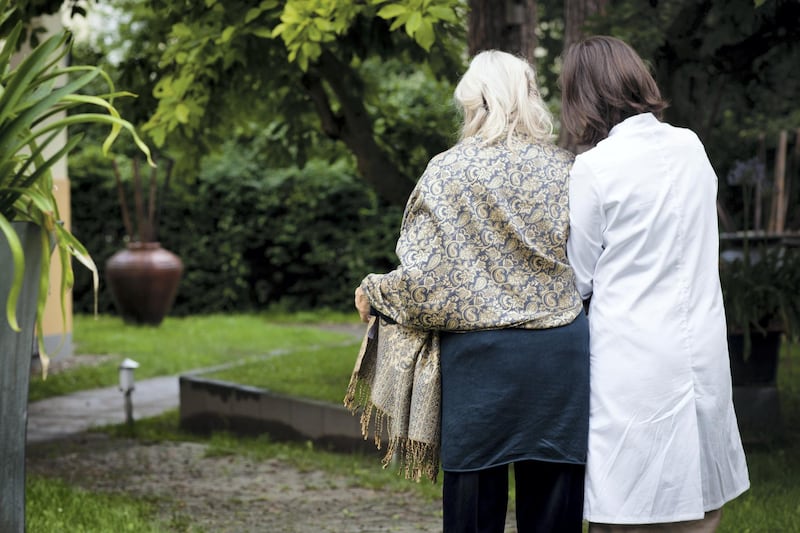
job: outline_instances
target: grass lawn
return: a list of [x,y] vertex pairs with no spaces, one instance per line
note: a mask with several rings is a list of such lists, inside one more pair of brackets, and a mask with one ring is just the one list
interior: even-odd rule
[[781,441],[768,444],[745,446],[751,484],[750,490],[724,507],[720,533],[800,532],[800,344],[784,345],[778,372],[779,388],[783,422],[785,433]]
[[[354,362],[358,345],[350,335],[297,327],[299,321],[312,325],[317,319],[311,314],[300,319],[289,314],[272,317],[261,315],[218,316],[169,319],[159,328],[140,328],[123,325],[121,321],[106,317],[95,320],[89,317],[76,317],[75,337],[79,353],[112,354],[117,358],[130,357],[142,363],[136,377],[161,375],[238,360],[282,348],[292,353],[214,373],[214,377],[337,403],[341,402]],[[800,531],[800,370],[800,344],[784,345],[779,373],[779,383],[785,432],[781,441],[746,447],[752,488],[742,496],[724,507],[720,533]],[[222,433],[205,440],[209,445],[209,453],[247,455],[255,459],[277,457],[291,462],[302,469],[323,469],[352,476],[354,485],[418,491],[426,498],[439,498],[441,485],[408,483],[390,469],[382,471],[375,457],[326,453],[306,445],[274,443],[265,438],[239,438]],[[100,365],[97,377],[83,369],[71,370],[50,378],[46,382],[66,382],[73,389],[116,384],[116,359],[104,366]],[[137,437],[150,440],[171,439],[204,440],[177,430],[177,413],[173,413],[137,423]],[[28,483],[29,506],[53,508],[55,500],[63,513],[77,512],[70,505],[84,506],[82,493],[73,498],[71,487],[56,486],[53,490],[66,490],[63,497],[43,492],[36,478]],[[133,515],[148,517],[147,502],[130,501],[125,504]],[[31,390],[51,394],[58,389],[44,389],[41,380]],[[126,432],[125,426],[108,430]],[[327,345],[325,349],[309,349],[314,346]],[[109,531],[127,530],[110,526]]]
[[355,362],[360,343],[355,342],[338,346],[313,350],[301,350],[261,361],[250,363],[203,375],[204,377],[263,388],[276,392],[340,404],[343,400]]
[[50,533],[59,532],[82,533],[110,532],[155,533],[170,531],[175,524],[159,524],[155,519],[155,507],[149,502],[120,495],[92,492],[73,487],[57,479],[43,478],[36,476],[27,476],[26,485],[26,532],[31,533]]
[[285,314],[219,315],[168,318],[158,327],[127,325],[118,317],[75,315],[73,329],[76,358],[102,355],[107,357],[96,365],[81,365],[69,371],[52,375],[43,380],[38,372],[31,377],[29,397],[31,401],[75,391],[116,385],[118,381],[118,365],[127,356],[141,364],[136,373],[137,379],[174,374],[235,361],[268,353],[274,350],[337,344],[352,340],[352,336],[344,333],[299,326],[311,323],[357,323],[357,316],[321,312],[319,316],[307,313],[289,315]]
[[[751,480],[751,489],[725,507],[719,532],[743,533],[800,531],[800,440],[800,344],[784,344],[779,375],[779,386],[785,430],[784,438],[779,442],[745,446]],[[340,404],[353,366],[353,356],[359,345],[330,349],[298,352],[275,358],[265,363],[247,364],[210,375],[209,377],[332,402]]]

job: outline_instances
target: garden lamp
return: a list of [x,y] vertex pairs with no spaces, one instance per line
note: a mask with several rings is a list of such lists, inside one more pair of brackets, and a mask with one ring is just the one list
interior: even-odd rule
[[126,421],[129,425],[133,425],[133,410],[131,393],[134,389],[134,370],[139,367],[139,363],[126,357],[119,366],[119,381],[120,389],[123,393],[125,398],[125,407]]

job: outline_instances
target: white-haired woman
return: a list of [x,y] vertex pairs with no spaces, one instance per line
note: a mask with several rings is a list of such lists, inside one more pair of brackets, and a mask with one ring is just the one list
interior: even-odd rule
[[365,322],[371,313],[404,326],[439,332],[441,373],[441,463],[443,471],[443,520],[445,532],[504,532],[508,494],[508,468],[513,463],[516,487],[516,521],[519,532],[581,532],[584,472],[588,427],[588,327],[566,252],[569,222],[567,179],[574,156],[552,144],[552,120],[538,92],[533,69],[526,61],[504,52],[486,51],[475,56],[455,91],[455,100],[464,115],[460,142],[432,159],[407,203],[397,248],[400,266],[388,274],[369,274],[356,291],[356,306]]

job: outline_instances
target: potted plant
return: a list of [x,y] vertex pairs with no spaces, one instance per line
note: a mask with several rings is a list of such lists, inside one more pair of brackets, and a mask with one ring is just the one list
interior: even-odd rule
[[[128,239],[126,247],[110,257],[105,266],[106,277],[115,305],[126,323],[156,326],[160,324],[173,305],[183,270],[183,263],[177,255],[162,247],[158,239],[158,190],[157,169],[152,167],[148,183],[140,176],[140,164],[138,158],[133,158],[131,168],[131,178],[134,202],[135,226],[132,221],[120,168],[115,159],[113,164],[122,216]],[[172,165],[168,162],[162,192],[168,187]]]
[[[97,287],[97,269],[83,245],[62,225],[53,189],[51,169],[55,162],[69,153],[81,140],[75,136],[62,145],[63,134],[69,126],[82,123],[108,124],[110,131],[102,146],[107,153],[122,129],[130,133],[138,147],[149,157],[149,151],[129,122],[122,119],[113,105],[113,99],[126,93],[116,92],[110,79],[101,69],[93,66],[61,66],[61,60],[69,53],[70,37],[66,31],[42,41],[14,67],[11,61],[23,31],[23,22],[12,23],[16,8],[6,0],[0,0],[0,28],[10,28],[0,49],[0,273],[0,304],[5,311],[0,319],[0,417],[3,427],[0,437],[0,496],[0,531],[24,532],[24,455],[28,388],[34,333],[37,326],[41,331],[41,316],[50,286],[49,269],[51,250],[55,249],[64,274],[57,286],[62,303],[72,284],[73,276],[71,258],[75,258],[93,272]],[[109,92],[102,96],[90,96],[79,93],[87,84],[100,75],[108,82]],[[65,115],[71,108],[89,105],[99,111]],[[46,373],[46,354],[39,334],[42,366]]]
[[[721,235],[723,247],[720,264],[720,273],[729,332],[729,348],[734,385],[774,385],[775,381],[781,340],[784,335],[794,339],[800,337],[800,301],[796,298],[800,291],[800,252],[786,237],[792,235],[781,227],[771,232],[761,230],[762,195],[767,186],[767,171],[763,155],[735,162],[726,178],[728,185],[741,189],[743,231]],[[785,203],[781,201],[772,203],[779,206]]]
[[721,264],[720,273],[729,332],[728,336],[732,375],[734,385],[775,384],[778,358],[782,337],[800,339],[800,249],[776,241],[755,240],[751,237],[744,240],[742,248],[728,254]]

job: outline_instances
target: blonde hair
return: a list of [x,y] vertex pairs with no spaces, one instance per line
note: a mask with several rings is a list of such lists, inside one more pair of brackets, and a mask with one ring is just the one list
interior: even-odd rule
[[527,61],[511,54],[496,50],[488,50],[476,55],[455,89],[454,98],[463,115],[461,139],[479,135],[486,144],[495,143],[504,136],[509,140],[514,133],[525,134],[538,141],[549,140],[553,133],[552,117],[538,91],[534,69]]

